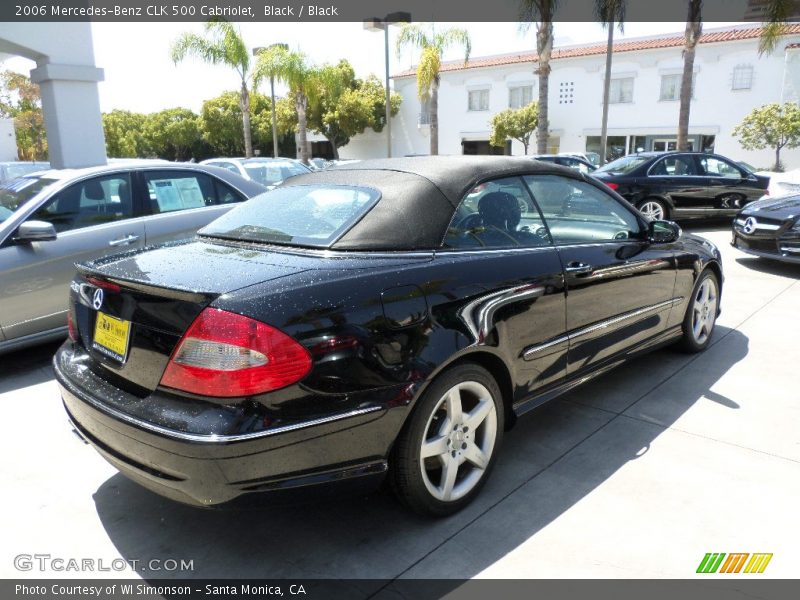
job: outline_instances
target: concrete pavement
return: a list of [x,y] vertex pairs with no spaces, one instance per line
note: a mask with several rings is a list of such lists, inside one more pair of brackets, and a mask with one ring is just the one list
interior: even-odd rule
[[19,553],[45,553],[63,557],[141,560],[168,558],[194,560],[194,572],[138,573],[142,576],[334,578],[601,577],[692,577],[705,552],[774,552],[774,557],[762,577],[795,577],[800,559],[800,519],[796,518],[800,492],[800,383],[797,366],[800,331],[800,268],[747,258],[728,245],[729,229],[725,226],[708,231],[691,228],[721,246],[726,272],[722,311],[711,349],[693,357],[666,349],[630,363],[523,418],[505,439],[496,471],[476,502],[459,514],[443,520],[429,520],[409,514],[386,492],[335,503],[233,511],[200,511],[167,501],[128,481],[70,433],[48,365],[54,346],[0,358],[0,408],[6,431],[0,439],[0,478],[3,482],[0,553],[0,577],[117,576],[121,573],[19,573],[12,560]]

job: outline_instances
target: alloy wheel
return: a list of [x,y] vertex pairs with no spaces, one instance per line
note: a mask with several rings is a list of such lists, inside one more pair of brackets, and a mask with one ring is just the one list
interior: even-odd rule
[[453,502],[463,497],[476,487],[481,480],[489,464],[495,445],[497,434],[497,410],[489,390],[483,385],[475,381],[464,381],[450,388],[440,399],[427,422],[420,449],[420,464],[422,479],[429,493],[435,498],[443,502]]
[[663,220],[665,216],[665,211],[663,206],[659,202],[653,201],[645,201],[640,207],[640,211],[644,216],[650,220]]
[[693,305],[692,324],[692,336],[697,344],[704,344],[711,334],[713,329],[717,311],[718,297],[718,293],[716,283],[712,277],[707,277],[702,282],[695,293]]

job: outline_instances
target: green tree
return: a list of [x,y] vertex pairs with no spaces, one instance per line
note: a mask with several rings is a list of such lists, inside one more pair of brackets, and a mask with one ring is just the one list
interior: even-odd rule
[[549,133],[549,76],[552,70],[550,64],[553,47],[553,21],[558,2],[558,0],[522,0],[522,29],[527,30],[532,22],[536,24],[537,61],[537,67],[534,73],[538,75],[538,95],[539,119],[537,127],[537,153],[542,154],[547,152],[547,148]]
[[[199,125],[202,138],[210,147],[211,153],[218,156],[241,156],[244,150],[241,133],[241,110],[237,92],[230,91],[204,102],[201,109]],[[263,156],[270,153],[272,140],[270,98],[254,91],[251,95],[251,126],[253,147],[260,149]],[[288,134],[285,120],[278,118],[279,134]],[[276,107],[281,106],[278,101]]]
[[538,123],[538,107],[535,101],[525,106],[517,109],[508,109],[494,115],[491,122],[492,130],[490,142],[493,146],[505,146],[507,139],[516,139],[524,145],[524,154],[528,153],[530,139],[536,130]]
[[625,0],[595,0],[595,9],[596,15],[608,32],[603,94],[603,105],[601,127],[601,141],[600,166],[605,165],[607,152],[607,134],[610,88],[614,33],[615,23],[622,34],[625,16],[626,4]]
[[471,41],[468,33],[465,29],[457,28],[451,28],[436,33],[433,23],[429,27],[416,24],[407,24],[402,27],[397,38],[397,53],[399,57],[405,47],[409,46],[420,50],[421,54],[416,72],[418,95],[419,99],[423,102],[429,101],[430,111],[430,155],[438,155],[438,93],[440,82],[440,72],[443,53],[452,46],[457,46],[463,49],[465,65],[471,52]]
[[39,86],[31,82],[29,78],[25,75],[6,70],[0,73],[0,116],[13,119],[15,128],[18,154],[20,160],[43,160],[47,158],[47,144]]
[[150,149],[159,157],[174,160],[184,161],[192,157],[198,149],[202,141],[202,132],[200,126],[200,118],[193,111],[183,108],[170,108],[148,115],[145,124],[144,133]]
[[277,81],[283,82],[289,89],[289,95],[294,102],[297,119],[297,135],[300,148],[300,158],[303,163],[308,164],[307,122],[308,103],[316,101],[320,91],[320,70],[312,64],[302,52],[296,51],[291,51],[281,45],[273,45],[258,53],[254,76],[254,84],[256,88],[260,83],[272,77]]
[[772,147],[775,151],[775,161],[774,170],[779,171],[784,170],[780,158],[780,152],[784,147],[793,148],[800,146],[800,106],[795,103],[786,103],[782,105],[775,103],[771,103],[752,110],[733,131],[733,136],[738,138],[742,147],[747,150],[759,150]]
[[[308,110],[308,125],[310,129],[325,136],[332,145],[334,158],[339,159],[338,149],[348,143],[354,135],[362,133],[369,127],[379,132],[383,129],[385,118],[385,91],[382,83],[373,75],[364,80],[357,79],[349,62],[343,59],[337,65],[325,65],[320,69],[319,94]],[[390,97],[392,116],[398,113],[401,97],[396,93]]]
[[182,34],[171,46],[171,58],[176,64],[189,56],[194,56],[210,64],[222,64],[234,69],[240,78],[239,102],[244,142],[245,155],[250,158],[253,154],[253,148],[251,130],[251,110],[249,84],[251,65],[251,56],[238,28],[224,20],[210,20],[205,25],[205,36],[189,33]]
[[147,120],[147,115],[123,110],[116,109],[102,115],[102,121],[106,145],[107,156],[113,158],[130,158],[151,156],[151,152],[144,134],[145,124]]

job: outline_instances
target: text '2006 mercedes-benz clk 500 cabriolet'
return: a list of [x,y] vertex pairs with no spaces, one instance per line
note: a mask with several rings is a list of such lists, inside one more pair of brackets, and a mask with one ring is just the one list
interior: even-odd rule
[[70,337],[53,359],[66,410],[76,430],[119,470],[148,488],[182,502],[206,507],[256,497],[258,493],[337,484],[379,484],[386,476],[400,499],[417,512],[439,515],[455,512],[473,499],[489,476],[503,437],[518,416],[638,354],[673,342],[694,353],[708,347],[719,310],[723,277],[717,247],[667,221],[648,221],[623,199],[598,182],[566,167],[509,157],[416,157],[359,162],[294,178],[281,187],[246,202],[202,229],[197,238],[81,264],[71,287]]

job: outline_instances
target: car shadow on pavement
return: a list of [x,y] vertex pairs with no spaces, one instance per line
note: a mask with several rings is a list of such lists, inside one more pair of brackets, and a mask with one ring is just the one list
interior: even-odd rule
[[[98,517],[118,552],[127,562],[167,558],[193,560],[193,571],[141,572],[143,578],[313,578],[390,580],[398,577],[451,579],[456,581],[473,577],[528,540],[603,483],[626,464],[639,459],[653,441],[696,403],[712,401],[735,411],[737,404],[710,391],[718,380],[748,354],[748,339],[740,331],[717,327],[715,344],[704,354],[684,355],[667,348],[637,359],[522,418],[506,436],[493,476],[474,503],[456,515],[438,521],[409,513],[384,489],[367,496],[291,506],[268,506],[255,510],[204,510],[181,505],[155,495],[118,474],[105,481],[93,494]],[[624,412],[645,397],[659,406],[656,419]],[[362,597],[382,588],[383,582],[351,582]],[[603,396],[628,389],[628,398],[603,408],[598,389]],[[692,378],[681,377],[681,370],[691,366]]]
[[0,355],[0,394],[13,391],[18,389],[43,383],[53,379],[52,357],[62,342],[60,341]]
[[736,257],[736,262],[747,268],[767,274],[797,279],[800,279],[800,263],[787,263],[769,259],[756,257]]

